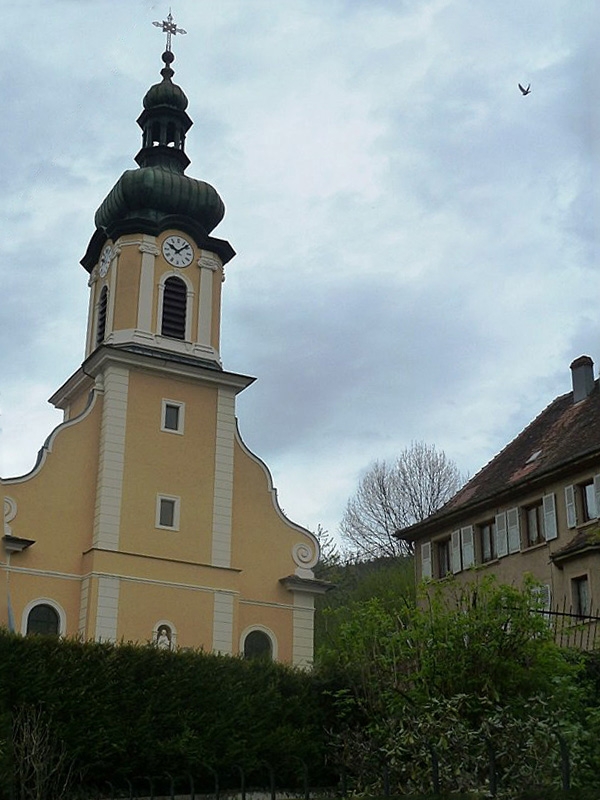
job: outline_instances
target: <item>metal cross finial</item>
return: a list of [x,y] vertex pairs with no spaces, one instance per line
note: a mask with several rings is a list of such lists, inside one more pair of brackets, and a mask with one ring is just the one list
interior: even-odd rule
[[171,53],[171,36],[178,34],[186,34],[187,32],[183,29],[176,27],[170,9],[167,19],[161,22],[157,21],[152,22],[154,26],[161,27],[163,32],[167,34],[166,51]]

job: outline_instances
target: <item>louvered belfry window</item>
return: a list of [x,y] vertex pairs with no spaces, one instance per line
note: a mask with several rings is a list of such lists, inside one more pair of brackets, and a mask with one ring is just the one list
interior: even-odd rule
[[99,305],[98,308],[98,313],[96,337],[96,346],[100,345],[104,340],[106,328],[107,305],[108,291],[107,287],[105,285],[101,292]]
[[185,283],[180,279],[176,277],[170,277],[165,281],[163,299],[162,321],[161,334],[166,337],[175,339],[184,340],[186,331],[186,318],[187,288]]

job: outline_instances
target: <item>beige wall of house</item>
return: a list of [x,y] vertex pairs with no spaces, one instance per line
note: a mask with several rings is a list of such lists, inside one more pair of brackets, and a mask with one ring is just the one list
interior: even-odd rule
[[[578,535],[597,535],[600,542],[600,491],[595,501],[594,481],[600,489],[600,465],[547,482],[544,488],[518,494],[500,505],[494,505],[456,520],[442,532],[419,540],[415,549],[417,577],[430,576],[435,579],[443,578],[445,553],[449,550],[449,573],[465,584],[479,575],[493,574],[500,583],[521,586],[525,576],[530,575],[550,589],[550,602],[554,608],[581,611],[581,588],[586,592],[589,610],[597,609],[600,602],[600,554],[591,550],[574,550],[572,554],[561,552]],[[498,555],[497,528],[493,533],[496,540],[491,555],[484,543],[490,524],[496,526],[497,516],[509,513],[518,521],[518,534],[513,534],[513,546],[509,542],[504,555]],[[587,504],[591,493],[594,497],[591,515]],[[460,531],[460,553],[455,545]],[[568,518],[567,505],[572,507]],[[543,510],[546,497],[546,516]]]

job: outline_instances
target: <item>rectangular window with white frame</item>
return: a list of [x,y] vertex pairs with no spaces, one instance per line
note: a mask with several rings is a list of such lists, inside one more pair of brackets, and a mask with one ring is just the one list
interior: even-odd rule
[[583,519],[584,522],[597,519],[600,515],[600,475],[596,475],[579,485],[582,503]]
[[527,548],[558,538],[558,531],[556,517],[556,503],[554,494],[547,494],[537,502],[525,508],[526,536],[526,542]]
[[571,580],[572,590],[573,606],[576,614],[581,617],[589,616],[591,612],[589,582],[588,575],[582,575]]
[[519,552],[521,548],[520,515],[518,508],[513,508],[497,514],[494,521],[495,533],[495,547],[496,557],[500,558],[513,553]]
[[496,525],[495,520],[489,520],[479,526],[479,541],[482,563],[486,563],[494,560],[497,558],[496,549]]
[[465,526],[453,532],[451,536],[452,572],[456,574],[473,566],[475,562],[474,551],[474,543],[473,526]]
[[161,430],[172,433],[183,434],[184,429],[185,407],[185,403],[167,399],[163,399],[161,410]]
[[178,531],[180,522],[180,498],[168,495],[157,495],[156,510],[155,527],[160,529],[173,530]]

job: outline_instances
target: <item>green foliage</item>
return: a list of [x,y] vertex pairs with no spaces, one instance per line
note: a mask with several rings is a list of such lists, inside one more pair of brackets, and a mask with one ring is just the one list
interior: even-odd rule
[[405,606],[414,607],[416,598],[414,567],[414,561],[412,555],[398,558],[380,558],[369,561],[345,562],[340,558],[335,558],[328,561],[320,568],[319,577],[334,584],[335,589],[316,599],[315,640],[315,648],[318,653],[322,648],[337,649],[337,639],[340,628],[343,624],[352,620],[359,606],[369,600],[376,598],[381,605],[391,613]]
[[335,692],[338,714],[344,725],[337,739],[336,758],[355,776],[359,790],[380,790],[383,765],[387,766],[395,790],[425,792],[431,787],[434,759],[438,762],[441,786],[446,792],[489,789],[489,764],[493,757],[500,789],[498,796],[515,797],[521,789],[560,784],[561,758],[560,735],[570,751],[573,772],[583,782],[590,771],[589,733],[585,724],[585,694],[578,681],[581,665],[554,644],[552,633],[541,610],[535,584],[529,583],[521,590],[495,584],[490,578],[466,586],[452,581],[428,586],[416,608],[407,604],[393,611],[377,597],[354,605],[349,616],[346,609],[333,647],[322,647],[319,665],[324,674],[336,675],[343,687]]
[[314,771],[322,762],[324,725],[317,687],[310,675],[280,665],[196,652],[172,652],[146,646],[87,643],[50,637],[22,637],[4,632],[0,634],[0,739],[9,745],[0,754],[1,783],[6,787],[14,778],[11,725],[24,706],[41,710],[56,739],[64,744],[79,782],[100,786],[108,775],[118,785],[128,777],[172,773],[210,777],[210,769],[218,770],[223,782],[234,765],[241,765],[249,777],[267,785],[266,764],[274,765],[279,783],[298,784],[301,774],[300,759],[313,766],[312,780],[319,780]]

